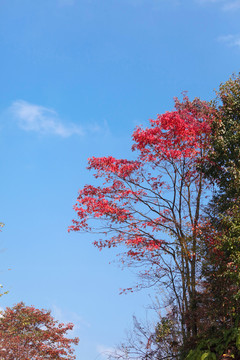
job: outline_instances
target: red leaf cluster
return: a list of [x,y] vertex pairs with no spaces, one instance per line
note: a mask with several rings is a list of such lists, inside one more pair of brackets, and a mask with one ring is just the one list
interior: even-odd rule
[[[74,208],[78,217],[68,229],[75,231],[90,231],[94,230],[107,236],[108,239],[94,242],[99,248],[115,246],[121,243],[126,245],[129,250],[128,255],[138,258],[145,253],[161,249],[166,250],[164,237],[159,238],[158,231],[164,231],[179,236],[179,227],[184,228],[186,237],[190,232],[197,232],[197,220],[193,220],[194,209],[189,208],[193,206],[192,195],[192,189],[197,187],[204,180],[198,176],[197,166],[207,155],[211,125],[214,114],[208,104],[197,99],[191,102],[186,96],[182,103],[175,99],[175,110],[158,116],[156,120],[150,120],[150,127],[145,129],[138,127],[133,134],[134,145],[132,149],[138,151],[139,155],[136,160],[116,159],[111,156],[89,159],[88,169],[95,170],[94,177],[105,179],[102,186],[85,185],[79,192],[77,202]],[[94,225],[99,222],[99,226]]]

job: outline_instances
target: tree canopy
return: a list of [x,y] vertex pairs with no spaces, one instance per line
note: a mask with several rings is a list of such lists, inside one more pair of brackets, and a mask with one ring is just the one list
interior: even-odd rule
[[78,337],[70,339],[66,336],[68,331],[73,330],[73,324],[69,323],[67,324],[59,323],[52,318],[50,311],[44,310],[45,309],[39,310],[32,306],[27,306],[21,302],[11,308],[7,308],[1,312],[0,323],[0,359],[11,360],[45,360],[49,359],[64,360],[75,360],[73,345],[77,345],[79,341]]
[[[191,101],[185,96],[182,102],[175,98],[175,110],[157,116],[156,120],[150,120],[149,127],[136,127],[132,137],[134,142],[132,148],[136,155],[135,160],[117,159],[111,157],[89,158],[88,170],[94,170],[94,177],[99,180],[99,186],[86,185],[79,192],[75,209],[77,216],[69,230],[74,231],[95,231],[102,235],[94,243],[99,249],[124,245],[126,249],[123,259],[132,265],[137,264],[143,267],[141,274],[142,282],[145,278],[168,293],[168,300],[164,304],[167,314],[160,319],[153,334],[148,338],[144,357],[138,353],[140,358],[159,359],[167,358],[214,359],[229,351],[232,356],[238,357],[240,337],[238,329],[240,264],[239,229],[239,215],[240,175],[239,171],[240,127],[240,77],[233,77],[220,86],[217,101],[207,102],[197,99]],[[120,353],[120,358],[130,359],[132,356]]]
[[138,153],[136,160],[114,159],[113,157],[93,158],[89,160],[89,169],[95,170],[95,178],[104,178],[104,184],[100,186],[87,185],[80,191],[75,209],[78,216],[70,230],[76,230],[93,231],[91,218],[95,218],[99,224],[95,228],[107,238],[94,242],[99,248],[116,246],[120,244],[125,244],[127,248],[127,256],[131,262],[142,262],[145,267],[145,275],[156,281],[166,288],[169,293],[169,302],[180,323],[179,344],[185,343],[190,337],[195,336],[197,331],[196,315],[189,321],[188,312],[195,312],[196,302],[196,287],[200,275],[199,268],[201,261],[201,246],[199,246],[199,223],[202,212],[201,208],[202,200],[207,184],[199,167],[208,154],[211,128],[211,124],[214,118],[214,110],[205,102],[195,99],[192,103],[186,96],[183,101],[175,100],[175,110],[158,116],[156,120],[150,120],[150,126],[145,129],[138,127],[133,134],[134,143],[132,150]]

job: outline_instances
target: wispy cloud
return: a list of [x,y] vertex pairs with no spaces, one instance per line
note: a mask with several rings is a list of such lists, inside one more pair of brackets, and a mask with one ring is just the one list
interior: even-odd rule
[[224,5],[223,6],[223,10],[227,11],[229,10],[233,10],[240,9],[240,1],[238,0],[234,1],[226,1]]
[[59,5],[62,6],[73,6],[75,4],[75,0],[58,0]]
[[224,11],[228,11],[233,10],[240,9],[240,0],[195,0],[200,4],[216,4],[220,5],[221,9]]
[[116,351],[117,350],[112,347],[107,346],[103,345],[97,345],[97,351],[99,355],[102,360],[106,360],[108,359],[110,354],[114,354]]
[[222,42],[229,46],[234,47],[240,47],[240,34],[236,34],[238,35],[232,35],[220,36],[218,39],[218,41]]
[[131,6],[137,7],[141,6],[146,5],[152,9],[156,10],[160,10],[164,7],[161,6],[165,5],[176,6],[181,5],[181,0],[122,0],[122,2],[124,2]]
[[110,133],[107,122],[105,120],[102,124],[96,123],[89,123],[85,125],[77,125],[73,123],[64,123],[58,114],[55,110],[43,106],[30,103],[22,100],[18,100],[13,102],[9,109],[14,118],[17,122],[18,125],[22,130],[30,132],[36,132],[42,134],[49,135],[54,135],[59,136],[65,138],[75,135],[82,136],[90,134],[103,134],[105,135]]
[[216,3],[221,3],[225,1],[226,0],[196,0],[197,2],[201,4]]
[[78,314],[74,312],[68,311],[67,312],[62,310],[61,308],[56,305],[53,305],[52,308],[52,313],[55,319],[59,321],[59,322],[68,323],[70,323],[69,322],[74,324],[73,332],[76,333],[78,333],[80,329],[85,328],[90,328],[91,326],[91,324],[84,319]]
[[22,100],[13,102],[10,109],[14,116],[17,121],[20,128],[26,131],[32,131],[44,134],[50,134],[57,135],[63,137],[68,137],[75,134],[80,135],[84,135],[83,128],[74,124],[64,124],[59,117],[56,111],[39,105],[32,104]]
[[[113,358],[115,357],[121,359],[129,358],[128,354],[127,349],[122,348],[120,344],[120,346],[113,347],[102,345],[97,345],[97,347],[96,349],[98,353],[98,358],[99,356],[101,360],[108,360],[110,357]],[[140,360],[140,357],[135,357],[134,356],[135,360]]]

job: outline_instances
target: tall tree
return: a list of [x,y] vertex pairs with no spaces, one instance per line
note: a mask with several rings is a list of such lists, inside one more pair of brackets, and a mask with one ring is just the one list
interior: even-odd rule
[[[205,164],[203,168],[209,180],[215,183],[215,193],[209,207],[210,224],[215,233],[214,237],[216,241],[215,247],[212,247],[216,254],[221,254],[221,263],[215,259],[215,264],[218,264],[218,272],[225,280],[225,288],[229,294],[240,297],[239,287],[240,283],[240,241],[240,213],[239,209],[240,201],[240,76],[232,76],[229,80],[220,85],[215,104],[217,115],[212,124],[211,151],[209,154],[209,161]],[[229,296],[227,301],[231,303],[234,298]],[[227,282],[230,282],[227,288]],[[229,317],[231,312],[228,311]],[[237,306],[235,301],[235,307]]]
[[62,360],[73,360],[77,358],[73,355],[74,351],[72,347],[73,344],[77,345],[79,340],[76,338],[71,339],[66,336],[67,332],[73,329],[73,324],[62,324],[54,320],[49,311],[36,309],[36,308],[27,306],[23,303],[20,303],[11,308],[7,308],[1,313],[0,322],[0,359],[9,360],[45,360],[49,359]]
[[227,210],[239,200],[240,196],[240,75],[238,76],[233,76],[226,82],[221,84],[217,93],[217,98],[213,103],[216,109],[216,116],[215,120],[212,124],[211,145],[211,151],[209,154],[209,161],[204,164],[204,171],[209,179],[216,185],[216,192],[213,201],[214,214]]
[[199,310],[199,318],[201,322],[201,330],[198,335],[198,354],[207,350],[218,356],[228,352],[233,357],[240,359],[240,332],[239,328],[240,322],[239,316],[240,312],[240,215],[239,207],[240,203],[240,76],[232,76],[229,80],[220,85],[217,98],[213,103],[216,110],[216,115],[211,127],[211,150],[208,155],[208,159],[202,168],[208,178],[215,186],[214,195],[207,208],[208,218],[204,233],[205,251],[202,271],[203,279]]
[[[75,209],[77,216],[69,230],[76,231],[96,231],[102,234],[102,238],[94,242],[100,248],[125,245],[127,249],[124,258],[131,262],[146,265],[144,274],[149,275],[169,292],[169,302],[180,326],[181,330],[178,340],[179,347],[185,344],[189,338],[196,338],[197,330],[196,307],[197,284],[199,280],[201,261],[201,247],[199,243],[199,225],[202,211],[201,207],[206,184],[201,168],[201,164],[208,154],[211,128],[211,123],[214,117],[214,110],[205,102],[195,99],[192,103],[186,96],[183,101],[175,100],[175,110],[158,116],[156,120],[150,120],[150,126],[145,129],[138,127],[133,134],[134,143],[132,150],[139,153],[135,160],[117,159],[110,157],[90,158],[88,169],[96,170],[94,175],[97,179],[103,178],[103,183],[98,186],[86,185],[79,193]],[[188,315],[191,310],[192,316],[189,321]]]

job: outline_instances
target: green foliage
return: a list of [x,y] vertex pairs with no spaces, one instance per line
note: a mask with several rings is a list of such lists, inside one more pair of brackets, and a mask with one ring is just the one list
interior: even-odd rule
[[233,76],[225,83],[221,84],[217,93],[217,100],[213,102],[217,112],[217,117],[212,126],[212,150],[209,156],[209,160],[205,165],[205,172],[210,179],[219,186],[212,203],[212,207],[214,211],[222,212],[229,208],[240,196],[240,74],[237,76]]
[[186,360],[216,360],[216,354],[210,351],[206,351],[202,350],[198,347],[197,349],[193,350],[190,351],[186,358]]
[[[75,208],[78,218],[69,229],[75,231],[93,231],[87,221],[93,217],[104,220],[105,234],[113,237],[95,243],[100,249],[125,244],[128,249],[126,253],[131,265],[136,261],[144,267],[150,265],[146,272],[147,278],[167,289],[168,297],[169,313],[158,322],[154,333],[150,334],[136,322],[137,334],[145,338],[146,344],[141,340],[136,343],[130,338],[128,346],[123,346],[121,352],[112,357],[118,359],[134,359],[219,360],[224,354],[240,360],[240,330],[238,317],[240,312],[240,75],[230,77],[227,82],[220,85],[216,100],[211,103],[206,103],[196,99],[192,103],[185,97],[183,103],[176,100],[176,111],[166,113],[151,121],[151,126],[145,129],[137,128],[133,135],[134,142],[133,149],[140,151],[137,160],[131,161],[111,157],[93,158],[89,160],[89,169],[94,169],[96,178],[105,177],[105,187],[95,187],[87,184],[80,192]],[[202,196],[208,188],[209,182],[214,185],[214,195],[204,214]],[[160,231],[166,232],[171,235],[170,239],[161,238]],[[162,182],[162,176],[170,179]],[[103,232],[102,224],[97,230]]]
[[219,359],[226,353],[231,353],[231,358],[235,358],[240,355],[240,328],[236,324],[233,328],[223,331],[222,335],[217,337],[201,340],[196,348],[192,350],[190,350],[185,360],[214,360]]
[[186,360],[202,360],[219,359],[225,354],[236,359],[240,359],[240,329],[239,325],[240,303],[240,204],[240,74],[236,76],[232,76],[226,83],[220,85],[216,101],[213,102],[216,110],[216,118],[212,124],[211,147],[208,160],[205,164],[203,170],[206,176],[215,185],[215,193],[207,209],[209,223],[204,235],[206,246],[205,253],[203,253],[203,268],[202,272],[203,278],[202,290],[199,294],[199,328],[195,346],[187,355]]
[[166,317],[164,317],[160,320],[162,321],[158,323],[156,327],[156,341],[159,342],[165,337],[169,335],[173,327],[173,322],[169,319]]

